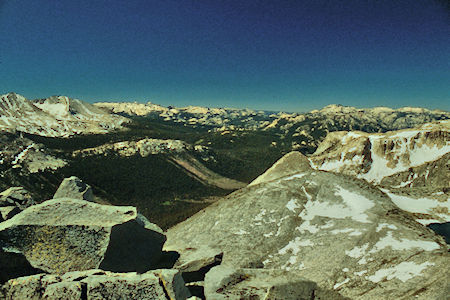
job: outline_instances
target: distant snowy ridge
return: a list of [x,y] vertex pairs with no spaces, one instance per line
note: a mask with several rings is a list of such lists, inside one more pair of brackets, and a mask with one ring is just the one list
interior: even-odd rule
[[356,176],[374,183],[379,183],[386,177],[435,160],[450,152],[450,121],[446,120],[434,123],[426,124],[416,129],[409,129],[389,132],[382,134],[370,134],[362,132],[333,132],[328,135],[310,159],[319,170],[338,172]]
[[61,96],[55,96],[45,99],[35,100],[31,101],[20,95],[14,93],[10,93],[0,96],[0,131],[13,132],[17,131],[52,137],[63,137],[78,134],[106,133],[112,130],[120,129],[127,120],[126,118],[111,114],[83,101]]
[[95,106],[109,111],[113,113],[122,114],[129,116],[153,116],[167,122],[182,123],[194,126],[200,125],[203,126],[213,126],[220,131],[243,128],[256,130],[260,127],[261,123],[260,119],[265,120],[269,118],[269,112],[246,109],[222,108],[213,108],[197,106],[177,107],[166,107],[149,102],[145,104],[133,102],[123,102],[119,103],[107,102],[94,103]]

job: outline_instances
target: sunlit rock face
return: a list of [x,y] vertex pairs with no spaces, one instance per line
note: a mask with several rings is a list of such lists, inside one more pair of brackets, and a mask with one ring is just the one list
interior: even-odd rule
[[[279,162],[275,172],[271,168],[262,178],[268,178],[238,191],[215,203],[167,232],[168,240],[164,248],[179,251],[183,260],[183,253],[193,256],[192,251],[202,252],[203,247],[223,252],[222,265],[243,268],[281,269],[294,272],[326,289],[333,290],[350,299],[398,298],[419,295],[422,299],[438,297],[444,291],[447,283],[441,272],[448,274],[448,248],[443,239],[415,221],[412,215],[399,209],[386,194],[367,182],[344,175],[311,169],[299,159],[298,172],[292,172],[293,164],[287,164],[290,170],[288,175],[283,173],[283,159]],[[288,156],[284,161],[293,162]]]
[[83,200],[94,202],[94,197],[93,192],[91,187],[76,176],[71,176],[63,180],[55,193],[53,197],[54,199],[63,198],[67,198]]
[[194,147],[186,142],[180,140],[164,139],[158,139],[146,138],[136,141],[126,141],[109,144],[105,144],[97,147],[83,149],[75,151],[72,155],[76,156],[103,155],[107,153],[116,153],[124,157],[132,156],[137,154],[142,157],[146,157],[153,154],[169,153],[174,154],[190,151],[194,151]]

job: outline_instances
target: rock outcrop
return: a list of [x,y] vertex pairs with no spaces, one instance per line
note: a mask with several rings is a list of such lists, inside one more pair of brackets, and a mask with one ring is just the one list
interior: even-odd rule
[[[166,237],[159,232],[145,228],[137,219],[136,207],[129,207],[107,206],[81,200],[63,198],[46,201],[40,204],[32,206],[10,219],[0,224],[0,264],[1,274],[0,282],[16,277],[35,273],[39,270],[50,273],[61,274],[71,271],[79,271],[98,268],[105,270],[117,272],[143,272],[156,268],[163,254],[161,250]],[[17,263],[9,263],[12,256]]]
[[23,171],[26,171],[30,173],[36,173],[47,170],[55,170],[64,166],[68,163],[64,160],[56,157],[42,144],[38,144],[27,138],[25,138],[19,135],[9,134],[0,135],[0,165],[6,169],[12,168],[13,169],[19,168]]
[[284,156],[271,167],[263,174],[257,178],[252,182],[248,185],[256,185],[264,182],[268,182],[274,180],[291,175],[297,174],[303,170],[309,170],[311,167],[308,158],[299,152],[293,151]]
[[186,252],[191,258],[196,250],[199,257],[205,248],[223,252],[222,265],[237,269],[244,268],[280,269],[297,274],[310,281],[316,282],[320,289],[332,290],[352,299],[397,299],[402,298],[435,299],[444,295],[448,287],[449,261],[448,247],[442,238],[429,229],[416,222],[413,216],[399,209],[386,194],[367,182],[344,175],[304,168],[303,164],[298,173],[252,185],[237,191],[201,211],[189,219],[168,230],[165,249],[180,252],[180,261],[187,263]]
[[145,299],[152,300],[156,299],[169,300],[186,300],[190,295],[179,272],[175,270],[160,269],[147,272],[142,274],[132,273],[114,273],[95,269],[91,270],[75,272],[70,272],[63,275],[45,274],[41,274],[13,279],[9,280],[0,291],[0,296],[4,290],[2,299],[68,299],[72,300],[97,299]]
[[235,269],[231,267],[221,266],[213,267],[206,275],[205,280],[205,298],[217,300],[226,299],[272,299],[295,300],[306,300],[313,299],[317,300],[324,299],[343,300],[348,298],[343,297],[336,292],[319,288],[316,283],[303,278],[300,273],[292,272],[288,272],[284,270],[250,269]]
[[127,141],[102,145],[97,147],[78,150],[73,153],[73,156],[105,155],[108,153],[116,153],[123,157],[127,157],[135,155],[139,155],[142,157],[146,157],[153,154],[170,153],[180,153],[194,150],[193,146],[181,140],[173,140],[169,139],[165,140],[161,139],[156,139],[146,138],[138,141]]
[[72,176],[64,179],[58,188],[53,198],[55,199],[62,198],[67,198],[83,200],[94,202],[94,197],[93,192],[91,187],[76,176]]
[[22,210],[34,204],[34,202],[31,196],[28,191],[21,187],[12,187],[0,193],[0,207],[11,206],[15,206]]

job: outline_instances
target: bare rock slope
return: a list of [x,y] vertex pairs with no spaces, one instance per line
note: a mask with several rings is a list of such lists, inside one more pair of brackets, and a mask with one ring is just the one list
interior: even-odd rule
[[11,135],[0,135],[0,169],[6,170],[11,169],[19,169],[25,172],[34,173],[38,173],[45,170],[55,170],[64,166],[68,163],[64,160],[56,157],[50,153],[49,149],[45,148],[42,144],[38,144],[27,138]]
[[[297,173],[285,175],[281,163],[263,175],[266,180],[259,179],[256,183],[238,191],[215,203],[167,232],[166,250],[176,250],[181,254],[180,261],[186,255],[194,258],[193,252],[202,253],[204,249],[215,249],[223,254],[222,265],[237,268],[281,269],[317,283],[320,288],[332,290],[352,299],[408,299],[414,297],[421,299],[440,299],[448,287],[449,264],[448,247],[440,236],[415,221],[412,215],[399,209],[386,194],[366,182],[349,176],[314,170],[304,163],[298,163]],[[284,160],[304,162],[305,158],[299,153],[292,153]],[[291,165],[285,167],[293,169]]]

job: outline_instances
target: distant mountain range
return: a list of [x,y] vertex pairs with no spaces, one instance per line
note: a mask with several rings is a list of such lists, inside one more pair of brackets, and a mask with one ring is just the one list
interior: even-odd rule
[[[307,154],[315,169],[355,176],[387,190],[400,206],[414,198],[420,209],[408,209],[423,223],[448,221],[450,214],[439,206],[448,206],[449,172],[448,161],[450,112],[410,107],[395,109],[382,107],[363,109],[334,105],[306,113],[267,112],[244,109],[211,108],[191,106],[182,108],[168,107],[150,103],[88,103],[62,96],[51,97],[46,99],[28,100],[17,94],[11,93],[0,97],[0,129],[6,133],[2,137],[0,186],[7,187],[14,185],[24,186],[42,200],[51,195],[64,177],[75,175],[90,183],[101,199],[116,204],[126,204],[124,197],[139,207],[158,223],[159,219],[152,214],[167,207],[187,214],[186,204],[195,210],[207,206],[213,197],[223,195],[252,181],[284,155],[294,150]],[[168,226],[180,221],[178,217],[170,221],[170,215],[160,226]],[[167,170],[172,170],[172,178],[167,177]],[[171,190],[171,182],[179,182]],[[145,192],[150,188],[152,193]]]
[[191,106],[181,108],[165,107],[151,103],[144,104],[136,103],[94,103],[95,106],[106,109],[111,112],[129,116],[149,117],[158,118],[167,122],[181,123],[193,126],[212,126],[221,131],[240,129],[278,130],[285,135],[293,135],[311,138],[305,131],[312,129],[328,132],[341,128],[348,130],[359,130],[375,132],[383,132],[391,130],[396,130],[414,127],[424,123],[450,118],[450,113],[445,111],[408,107],[397,109],[382,107],[363,109],[338,105],[329,105],[320,110],[316,110],[306,113],[290,113],[243,109],[211,108]]
[[316,110],[306,113],[292,113],[260,111],[245,109],[213,108],[190,106],[181,108],[167,107],[151,103],[144,104],[136,103],[110,103],[106,102],[90,104],[83,101],[62,96],[54,96],[44,99],[27,100],[24,96],[13,93],[0,96],[0,129],[6,131],[15,130],[45,136],[68,136],[76,134],[106,133],[118,129],[122,129],[128,118],[133,117],[142,117],[156,119],[169,124],[174,123],[195,127],[201,126],[208,127],[215,131],[244,130],[255,130],[274,131],[285,137],[288,136],[295,139],[294,147],[300,148],[320,136],[324,136],[327,132],[342,130],[359,130],[367,132],[382,132],[414,127],[426,123],[450,118],[450,112],[407,107],[398,109],[382,107],[363,109],[338,105],[329,105],[320,110]]

